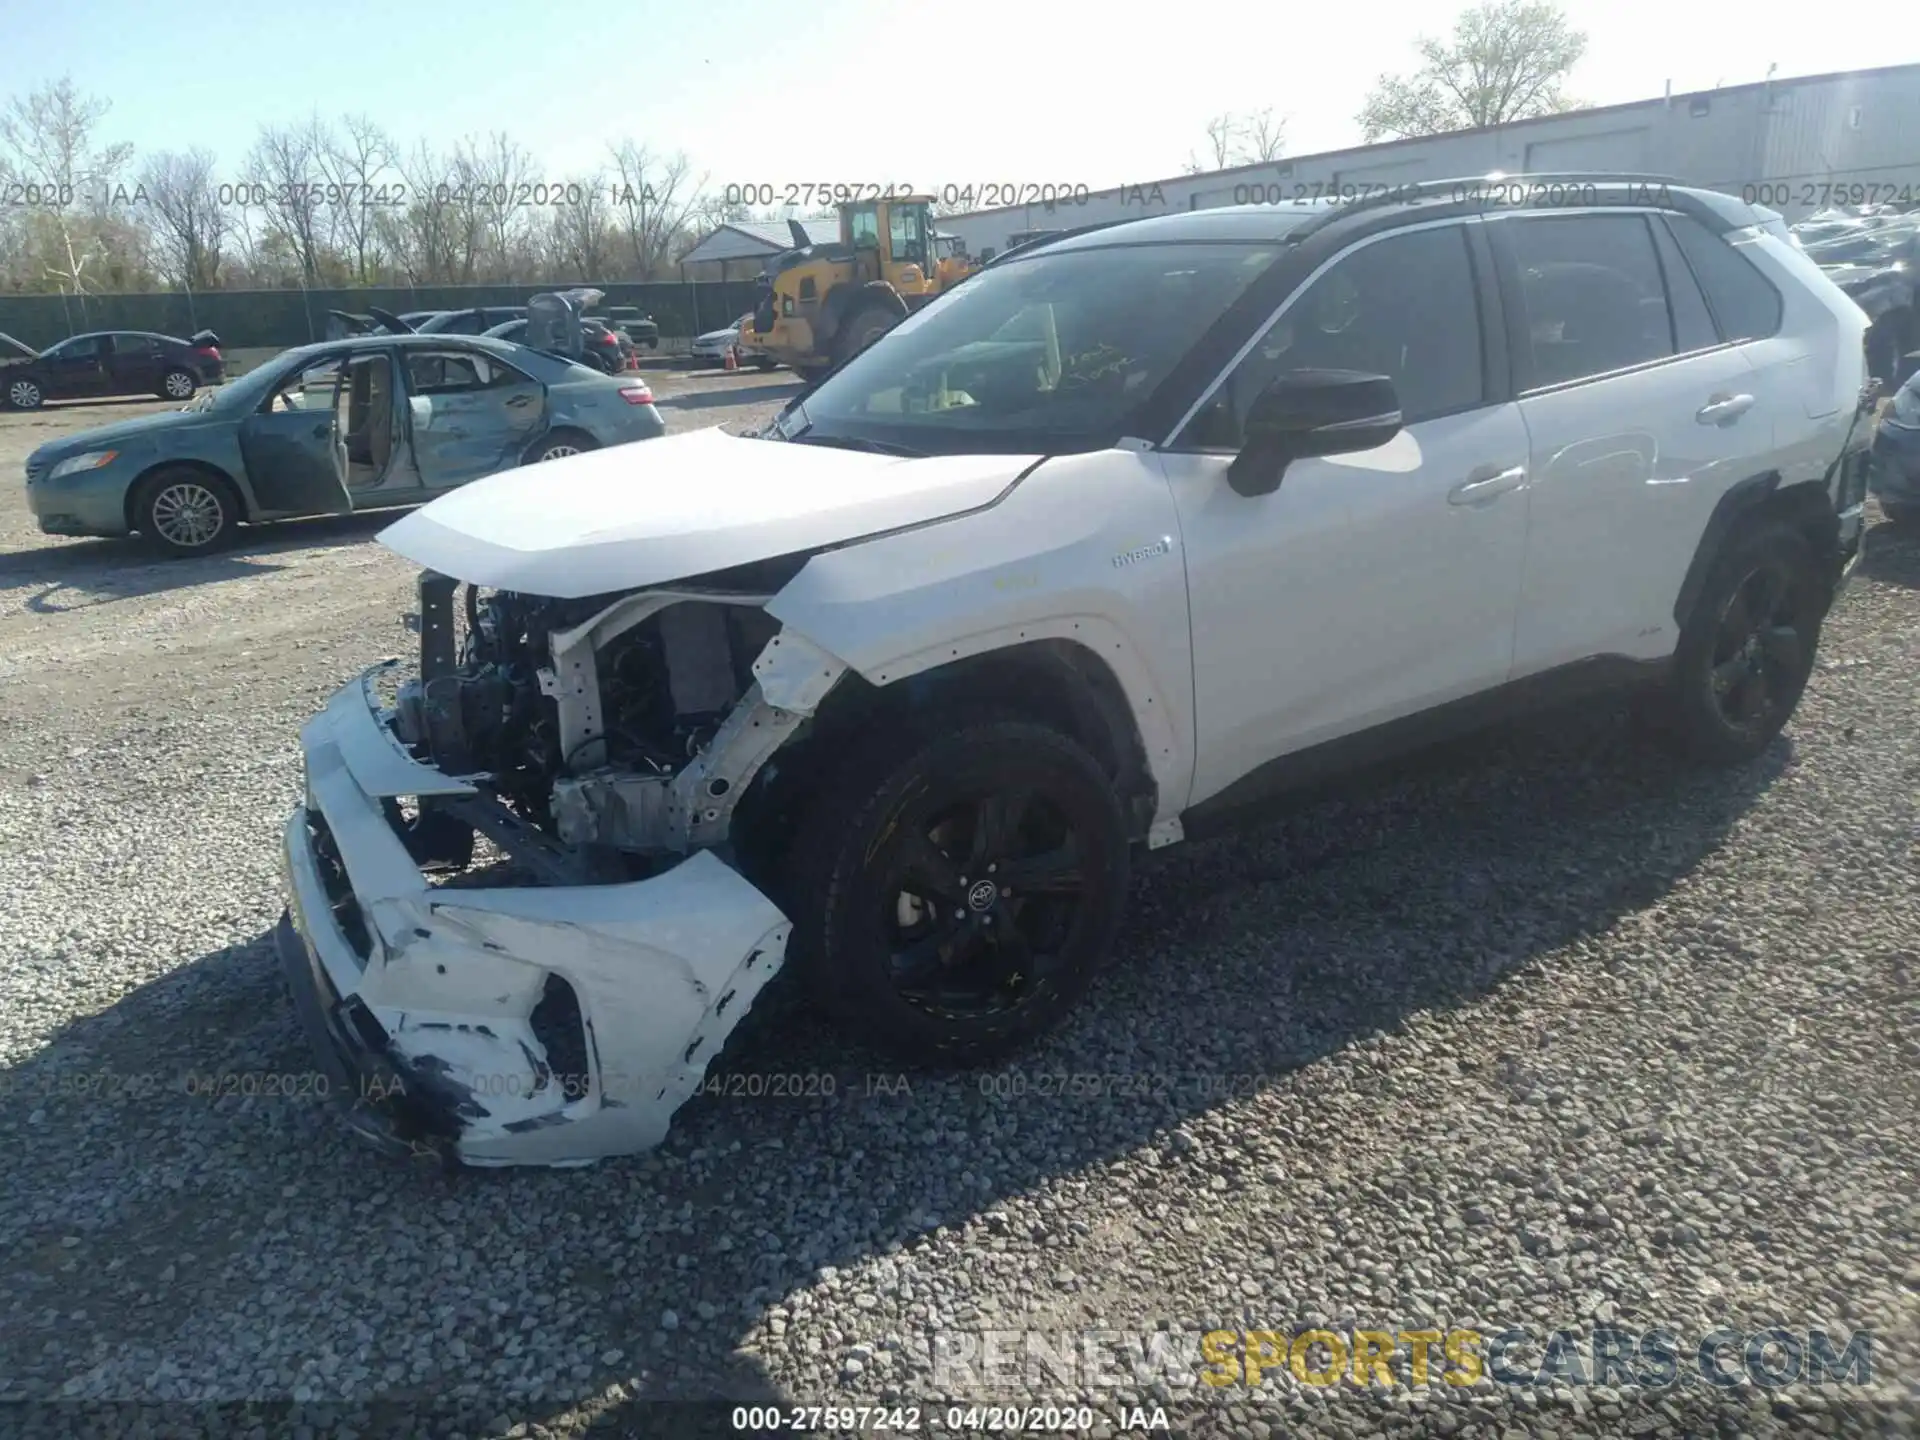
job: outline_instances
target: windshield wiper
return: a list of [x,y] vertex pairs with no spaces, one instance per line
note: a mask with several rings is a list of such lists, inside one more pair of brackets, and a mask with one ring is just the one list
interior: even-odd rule
[[904,458],[925,458],[925,452],[894,444],[859,437],[823,435],[815,434],[810,427],[789,437],[791,443],[816,445]]

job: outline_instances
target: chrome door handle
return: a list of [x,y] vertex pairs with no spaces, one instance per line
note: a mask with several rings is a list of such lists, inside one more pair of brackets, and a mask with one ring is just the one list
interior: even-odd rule
[[1448,493],[1448,503],[1455,505],[1474,505],[1483,503],[1525,486],[1527,479],[1525,466],[1515,466],[1503,470],[1492,466],[1483,466],[1470,473],[1466,480],[1452,488]]
[[1696,413],[1696,419],[1700,424],[1720,425],[1729,423],[1743,415],[1757,402],[1752,394],[1731,395],[1722,393],[1711,396],[1709,402]]

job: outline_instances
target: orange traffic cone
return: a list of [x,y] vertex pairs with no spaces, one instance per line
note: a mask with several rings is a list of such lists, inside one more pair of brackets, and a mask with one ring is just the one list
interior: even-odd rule
[[724,356],[724,369],[729,372],[738,370],[738,353],[737,346],[730,346]]

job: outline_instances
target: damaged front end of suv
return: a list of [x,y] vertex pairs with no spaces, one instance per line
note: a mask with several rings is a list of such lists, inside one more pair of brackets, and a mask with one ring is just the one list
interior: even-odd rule
[[305,728],[306,794],[284,832],[290,908],[277,937],[304,1024],[362,1133],[385,1143],[480,1165],[577,1163],[654,1146],[784,956],[789,920],[736,866],[728,837],[736,809],[769,759],[801,729],[848,668],[765,613],[771,594],[689,586],[563,600],[484,588],[429,571],[419,578],[420,673],[389,692],[397,661],[376,667],[342,690]]

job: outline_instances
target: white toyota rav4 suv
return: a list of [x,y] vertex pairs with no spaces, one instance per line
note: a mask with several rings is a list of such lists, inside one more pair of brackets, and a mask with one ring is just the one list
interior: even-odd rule
[[1632,686],[1666,735],[1710,763],[1752,758],[1780,732],[1810,675],[1823,618],[1859,547],[1870,397],[1862,313],[1796,249],[1773,213],[1661,181],[1521,178],[1423,185],[1372,203],[1217,209],[1071,232],[990,265],[798,397],[762,436],[705,431],[500,474],[438,500],[385,530],[382,542],[422,566],[419,675],[380,666],[343,688],[305,729],[306,797],[284,828],[291,905],[278,942],[309,1035],[365,1134],[473,1164],[574,1163],[654,1145],[769,977],[785,964],[862,1041],[913,1060],[971,1064],[1033,1037],[1084,992],[1116,937],[1133,856],[1239,819],[1325,775],[1546,699]]

